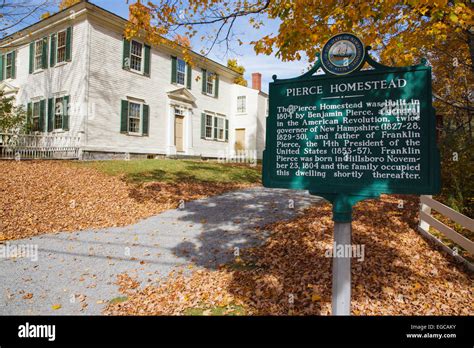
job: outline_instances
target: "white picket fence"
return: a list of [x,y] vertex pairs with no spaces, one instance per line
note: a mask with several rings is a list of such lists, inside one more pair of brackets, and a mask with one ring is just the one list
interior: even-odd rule
[[474,270],[474,265],[458,255],[457,250],[453,250],[448,247],[432,234],[429,231],[431,226],[447,238],[454,242],[471,254],[474,255],[474,242],[465,237],[435,218],[431,214],[431,209],[435,210],[439,213],[460,225],[464,228],[474,232],[474,220],[433,199],[431,196],[421,196],[420,199],[421,203],[420,212],[420,221],[418,229],[422,235],[436,243],[453,256],[467,265],[469,269]]
[[0,133],[0,159],[75,159],[79,158],[80,136],[74,136],[58,134],[33,135],[27,134],[22,134]]

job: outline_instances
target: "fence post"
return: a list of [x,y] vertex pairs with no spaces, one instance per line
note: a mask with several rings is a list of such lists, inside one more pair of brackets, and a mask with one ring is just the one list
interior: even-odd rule
[[[427,232],[429,232],[429,230],[430,226],[428,222],[425,221],[420,217],[419,227]],[[431,215],[431,207],[423,203],[421,203],[420,206],[420,211],[421,211],[429,215]],[[432,196],[430,195],[428,195],[425,197],[432,198]]]

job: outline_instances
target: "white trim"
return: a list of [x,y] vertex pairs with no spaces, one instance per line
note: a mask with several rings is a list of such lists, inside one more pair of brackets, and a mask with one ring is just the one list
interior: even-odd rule
[[[67,62],[66,58],[67,52],[67,28],[66,28],[55,33],[55,39],[56,43],[55,52],[55,64],[62,64],[62,63],[66,64]],[[58,60],[59,54],[59,34],[62,33],[63,31],[65,35],[64,42],[64,52],[64,60],[60,62]]]
[[[176,85],[186,87],[187,77],[187,64],[185,60],[178,57],[176,57]],[[179,72],[178,68],[179,64],[179,60],[180,61],[184,62],[184,76],[183,83],[179,83],[178,80],[178,76]]]
[[[44,68],[43,67],[45,62],[43,62],[43,52],[44,48],[45,40],[44,38],[41,38],[34,41],[33,63],[33,72],[36,73],[44,70]],[[37,44],[38,42],[42,42],[40,55],[37,55],[37,51],[36,53],[37,48]],[[38,57],[41,56],[41,67],[38,68],[36,65],[37,61],[37,57]],[[48,60],[48,54],[46,57],[46,60]],[[49,42],[48,38],[46,38],[46,41]]]
[[[142,102],[132,101],[128,101],[129,104],[127,110],[128,110],[127,119],[127,134],[129,135],[142,136],[143,134],[142,130],[143,120],[143,107],[144,103]],[[139,120],[138,128],[140,130],[137,132],[133,132],[129,130],[130,128],[130,117],[131,103],[135,104],[140,106],[138,121]],[[136,119],[138,118],[134,117],[132,118]]]
[[[145,45],[144,43],[134,39],[133,39],[131,40],[130,41],[130,47],[129,58],[130,66],[129,70],[132,72],[142,75],[144,74],[144,65]],[[133,42],[135,42],[141,45],[141,55],[140,57],[134,54],[133,55],[140,58],[140,70],[133,69],[132,66],[132,54]]]

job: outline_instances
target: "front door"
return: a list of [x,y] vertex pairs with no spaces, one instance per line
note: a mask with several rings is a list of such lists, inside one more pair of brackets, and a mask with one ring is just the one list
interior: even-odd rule
[[236,129],[235,132],[235,151],[238,151],[245,150],[245,129],[243,128],[241,129]]
[[184,116],[179,115],[175,115],[175,141],[176,151],[179,152],[184,152]]

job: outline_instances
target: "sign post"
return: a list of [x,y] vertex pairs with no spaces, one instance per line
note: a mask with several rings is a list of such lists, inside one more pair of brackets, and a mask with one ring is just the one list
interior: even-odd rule
[[[335,246],[351,246],[352,207],[359,201],[371,198],[377,198],[383,193],[414,194],[436,194],[440,189],[440,169],[439,154],[436,144],[435,112],[432,106],[431,71],[424,60],[420,65],[404,67],[391,67],[382,65],[373,60],[368,53],[371,47],[364,47],[360,39],[351,34],[340,34],[331,38],[324,47],[315,66],[306,73],[296,78],[278,79],[275,74],[269,86],[269,115],[266,122],[266,145],[263,158],[263,185],[267,187],[309,190],[310,194],[321,196],[331,202],[333,207],[334,235]],[[350,315],[351,274],[350,255],[333,255],[333,298],[332,309],[334,315]]]

